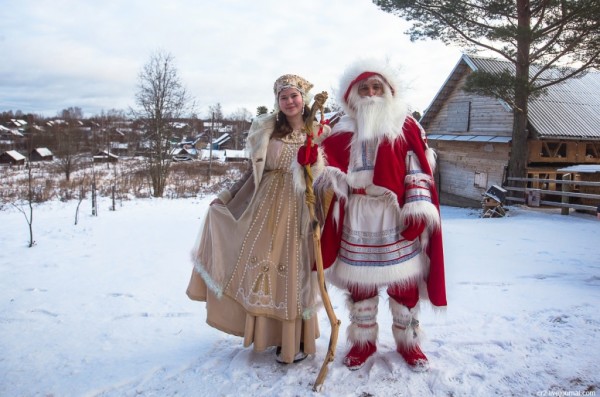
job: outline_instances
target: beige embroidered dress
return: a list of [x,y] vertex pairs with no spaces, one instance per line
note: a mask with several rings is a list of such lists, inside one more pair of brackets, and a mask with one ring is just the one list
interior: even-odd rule
[[298,149],[304,143],[305,135],[299,131],[295,131],[283,139],[269,139],[265,159],[265,165],[258,189],[254,188],[254,179],[250,176],[227,205],[212,205],[209,209],[196,246],[193,253],[195,266],[187,293],[190,299],[207,301],[207,324],[228,333],[244,337],[244,346],[254,345],[254,350],[261,351],[271,346],[282,346],[282,360],[291,363],[302,342],[305,353],[315,353],[315,340],[318,336],[318,324],[314,306],[315,288],[312,282],[311,269],[314,257],[308,210],[304,198],[294,187],[292,164],[295,160]]

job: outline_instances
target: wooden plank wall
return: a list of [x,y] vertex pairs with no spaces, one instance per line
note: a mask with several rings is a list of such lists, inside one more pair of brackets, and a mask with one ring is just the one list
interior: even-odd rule
[[[487,97],[468,94],[462,90],[466,77],[463,77],[458,84],[456,89],[450,95],[436,116],[426,128],[427,134],[442,134],[463,133],[471,135],[489,135],[512,136],[512,129],[513,117],[512,113],[503,106],[499,100]],[[460,124],[453,121],[453,116],[449,111],[449,103],[465,103],[470,101],[470,110],[469,127],[468,131],[453,131],[451,126]],[[458,107],[452,106],[459,109],[463,109],[465,107]]]
[[600,164],[600,142],[594,141],[536,140],[530,140],[528,144],[529,150],[529,163],[555,163],[559,166],[562,164]]
[[[505,169],[508,162],[509,150],[508,144],[502,143],[490,143],[443,141],[429,141],[430,146],[438,153],[437,179],[438,191],[474,200],[481,200],[481,196],[492,184],[502,185]],[[475,173],[485,173],[486,179],[484,188],[475,185]]]

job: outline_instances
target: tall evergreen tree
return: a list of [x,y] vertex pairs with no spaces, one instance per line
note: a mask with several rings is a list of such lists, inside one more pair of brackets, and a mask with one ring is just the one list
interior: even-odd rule
[[374,0],[375,4],[385,11],[396,15],[413,23],[407,32],[411,40],[438,39],[447,44],[457,45],[474,54],[485,51],[510,62],[514,65],[514,70],[492,73],[475,72],[469,77],[466,87],[468,91],[499,98],[511,105],[514,117],[511,156],[509,160],[508,176],[525,178],[528,152],[527,137],[528,102],[531,97],[543,94],[546,88],[570,78],[579,77],[589,69],[600,66],[600,0],[475,0],[471,1],[445,0]]

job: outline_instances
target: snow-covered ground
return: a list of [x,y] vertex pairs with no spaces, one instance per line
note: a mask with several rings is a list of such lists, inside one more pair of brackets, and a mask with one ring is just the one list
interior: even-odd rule
[[273,350],[258,354],[242,346],[239,338],[220,333],[205,324],[205,304],[191,301],[184,295],[191,269],[189,254],[200,225],[200,219],[212,197],[197,199],[154,199],[127,201],[109,211],[110,202],[102,200],[98,217],[91,217],[89,202],[83,201],[78,225],[74,225],[76,202],[49,202],[35,207],[33,223],[35,246],[28,249],[28,229],[22,213],[8,206],[0,214],[0,396],[429,396],[524,396],[593,395],[600,392],[600,314],[600,221],[591,215],[561,216],[558,210],[545,211],[511,207],[508,218],[480,219],[476,210],[442,207],[449,307],[443,316],[424,307],[420,320],[428,338],[422,347],[432,363],[427,373],[411,373],[395,352],[390,326],[391,318],[385,300],[380,304],[380,334],[377,354],[360,371],[349,372],[341,362],[346,350],[345,331],[348,321],[343,295],[330,287],[335,310],[342,323],[336,357],[320,393],[311,390],[326,351],[330,327],[324,312],[320,313],[321,334],[317,354],[294,366],[275,363]]

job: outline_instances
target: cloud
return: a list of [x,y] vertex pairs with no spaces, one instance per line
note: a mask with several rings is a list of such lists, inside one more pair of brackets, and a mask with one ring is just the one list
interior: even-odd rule
[[302,75],[315,84],[315,90],[331,92],[337,84],[337,79],[347,64],[360,57],[388,57],[404,71],[403,76],[408,86],[407,101],[415,110],[424,110],[458,60],[461,51],[435,42],[411,42],[403,32],[408,25],[397,17],[383,12],[369,1],[269,0],[250,2],[242,0],[210,1],[176,0],[166,2],[134,0],[130,1],[106,0],[100,3],[65,0],[49,2],[22,0],[0,10],[4,26],[0,41],[4,54],[11,54],[0,66],[0,110],[19,110],[51,116],[68,106],[80,106],[88,116],[113,108],[124,109],[133,106],[138,74],[153,52],[160,50],[172,53],[180,76],[189,93],[196,99],[199,116],[206,116],[209,106],[220,102],[226,114],[245,107],[254,115],[257,106],[273,107],[272,83],[280,74],[293,73]]

